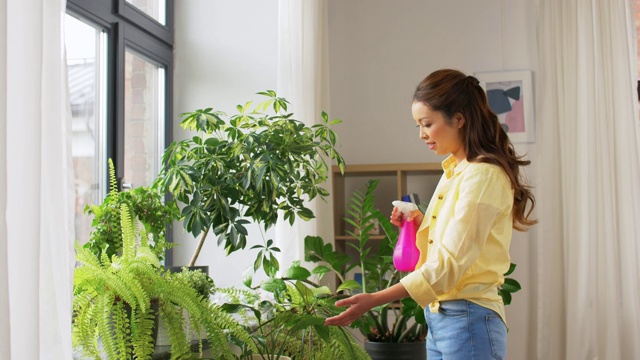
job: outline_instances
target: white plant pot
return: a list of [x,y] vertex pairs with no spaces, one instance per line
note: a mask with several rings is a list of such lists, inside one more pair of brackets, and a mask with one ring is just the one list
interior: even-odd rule
[[271,360],[291,360],[291,358],[287,356],[282,356],[278,357],[277,355],[265,355],[253,354],[251,358],[251,360],[262,360],[266,359]]
[[[207,335],[205,330],[201,328],[201,333],[199,334],[193,329],[191,328],[187,310],[183,308],[183,317],[184,321],[183,323],[184,331],[190,335],[190,341],[197,341],[201,339],[205,339]],[[158,324],[158,332],[156,342],[156,346],[166,346],[171,345],[168,330],[162,318],[160,318]]]

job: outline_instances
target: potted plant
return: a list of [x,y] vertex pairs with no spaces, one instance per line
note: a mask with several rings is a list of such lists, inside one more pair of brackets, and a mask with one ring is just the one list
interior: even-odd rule
[[[148,242],[148,236],[143,229],[139,236],[127,205],[122,203],[120,210],[120,225],[123,240],[122,253],[109,257],[104,251],[100,258],[87,248],[76,246],[76,260],[81,263],[74,272],[73,333],[74,347],[81,350],[83,355],[98,359],[104,354],[108,359],[151,358],[155,349],[153,333],[158,317],[166,324],[171,342],[171,359],[192,358],[191,339],[184,326],[186,316],[196,331],[204,330],[220,358],[233,358],[227,340],[228,333],[249,343],[248,333],[226,313],[196,292],[188,282],[164,269]],[[202,352],[202,340],[198,344]],[[98,346],[99,339],[103,347]]]
[[[348,212],[351,216],[344,219],[353,226],[353,231],[347,232],[356,239],[356,243],[347,243],[358,255],[354,262],[349,255],[334,250],[332,245],[324,242],[322,238],[309,236],[305,240],[305,260],[325,265],[316,266],[314,273],[320,276],[330,272],[336,275],[340,283],[336,291],[352,295],[354,291],[374,292],[396,284],[403,274],[394,269],[392,255],[399,235],[387,216],[376,209],[374,203],[376,190],[379,180],[369,180],[365,193],[356,190],[350,200]],[[398,304],[389,304],[375,308],[353,324],[365,337],[365,348],[374,360],[393,359],[426,359],[425,338],[427,327],[422,308],[411,298],[405,298]],[[505,305],[511,304],[511,294],[520,290],[521,286],[516,280],[508,277],[517,267],[512,263],[510,268],[505,274],[505,282],[498,289]],[[376,221],[383,230],[385,238],[379,242],[378,247],[374,254],[369,232]],[[358,267],[362,273],[362,283],[346,278],[346,274]],[[424,206],[419,205],[421,211],[425,212]]]
[[[171,267],[166,269],[172,273],[172,278],[177,281],[181,281],[188,286],[194,289],[199,298],[205,302],[210,301],[210,296],[215,293],[215,284],[212,278],[208,275],[203,267],[198,267],[190,268],[185,266],[181,268]],[[187,310],[183,308],[184,328],[186,333],[190,334],[191,340],[195,340],[199,341],[207,337],[206,331],[199,329],[191,325]],[[161,346],[171,345],[167,327],[161,320],[158,326],[158,332],[156,345]]]
[[335,306],[336,299],[328,287],[319,285],[311,280],[312,273],[295,261],[282,277],[270,277],[255,287],[251,287],[252,277],[245,278],[246,289],[218,289],[217,293],[226,295],[220,301],[224,310],[236,315],[239,322],[244,325],[251,334],[251,340],[256,350],[251,348],[248,343],[236,342],[241,350],[240,359],[281,360],[294,358],[299,359],[369,359],[368,355],[357,343],[351,333],[340,327],[325,327],[324,322],[327,317],[336,315],[342,311]]
[[138,220],[150,238],[149,246],[157,257],[162,260],[165,255],[165,250],[171,246],[166,239],[166,231],[173,221],[179,219],[179,210],[174,202],[164,202],[162,194],[150,187],[140,187],[127,191],[118,191],[115,170],[112,160],[108,159],[110,190],[103,202],[99,205],[87,205],[84,210],[86,214],[93,215],[92,228],[89,241],[83,246],[90,250],[101,260],[103,252],[110,258],[121,252],[123,242],[120,221],[120,210],[122,204],[126,204],[130,212],[131,221]]
[[[373,292],[395,285],[403,274],[394,269],[392,257],[398,234],[388,218],[377,209],[374,204],[375,196],[374,192],[380,180],[370,180],[365,193],[356,190],[349,201],[349,217],[344,219],[354,227],[347,232],[357,240],[346,244],[358,253],[354,261],[349,255],[334,250],[333,246],[319,237],[309,236],[305,239],[306,260],[324,265],[316,267],[315,273],[321,276],[327,273],[335,274],[341,282],[335,292],[351,295],[356,291]],[[374,308],[351,326],[358,328],[365,338],[365,348],[373,359],[409,359],[426,358],[425,336],[427,328],[422,308],[412,298],[407,298],[396,304],[389,304]],[[368,233],[374,225],[375,218],[385,234],[385,238],[377,243],[376,251]],[[358,269],[362,275],[361,283],[345,277],[352,269]],[[387,354],[392,357],[384,357],[380,354]]]
[[276,223],[279,211],[292,224],[297,217],[307,220],[314,217],[313,212],[305,206],[305,201],[328,196],[328,191],[321,186],[330,174],[326,159],[335,160],[340,167],[344,169],[344,160],[335,148],[337,137],[331,127],[341,120],[329,120],[327,113],[322,112],[322,123],[310,126],[293,118],[293,114],[287,112],[288,100],[279,97],[273,91],[259,92],[268,99],[253,108],[251,102],[237,106],[237,114],[229,116],[222,112],[209,108],[181,114],[181,128],[198,132],[193,137],[170,144],[164,153],[163,160],[164,166],[153,185],[162,191],[170,193],[177,202],[183,205],[184,228],[195,237],[201,237],[188,266],[194,265],[207,235],[212,230],[218,237],[218,244],[222,245],[228,254],[246,247],[246,226],[250,219],[267,229]]

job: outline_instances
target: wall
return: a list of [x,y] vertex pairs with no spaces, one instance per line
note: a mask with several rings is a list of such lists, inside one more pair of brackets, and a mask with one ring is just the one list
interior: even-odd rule
[[[419,81],[431,71],[444,67],[456,68],[467,73],[516,69],[531,69],[535,71],[535,43],[534,4],[525,0],[468,0],[448,1],[398,0],[328,0],[329,22],[330,116],[343,119],[344,123],[337,128],[342,146],[340,150],[349,164],[373,163],[441,161],[418,140],[418,132],[411,118],[410,103],[413,90]],[[175,113],[211,106],[228,110],[257,91],[275,88],[277,71],[277,2],[260,0],[225,1],[219,0],[176,1]],[[535,245],[527,234],[515,233],[512,248],[513,261],[519,265],[514,275],[525,288],[514,295],[514,303],[506,308],[509,327],[509,359],[526,359],[535,347],[533,331],[534,290],[531,270]],[[199,264],[209,264],[218,286],[239,284],[239,275],[251,262],[251,257],[232,256],[227,259],[210,238],[199,260]],[[179,228],[175,233],[176,240],[183,245],[175,251],[177,265],[187,263],[195,242],[191,237]],[[519,144],[516,150],[521,153],[535,153],[534,144]],[[528,170],[529,178],[535,178],[535,163]],[[176,124],[174,130],[177,138],[185,137]]]
[[[176,121],[173,130],[176,141],[187,136],[179,127],[178,113],[211,107],[232,114],[236,106],[250,100],[259,101],[256,92],[277,88],[277,1],[251,0],[228,1],[220,0],[175,1],[176,12],[175,25],[175,88],[174,105]],[[236,253],[226,257],[223,249],[217,246],[215,236],[209,236],[198,259],[197,265],[208,265],[213,278],[218,286],[241,285],[241,274],[252,262],[254,257]],[[181,245],[174,249],[174,265],[188,264],[197,241],[179,225],[174,229],[174,241]],[[249,227],[249,234],[260,234],[258,227]],[[261,240],[258,236],[249,240],[249,247]]]

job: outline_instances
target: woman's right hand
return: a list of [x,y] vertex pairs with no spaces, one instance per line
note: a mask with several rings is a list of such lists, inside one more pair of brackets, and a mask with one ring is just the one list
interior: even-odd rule
[[324,325],[347,326],[359,318],[372,308],[377,305],[374,300],[374,295],[367,293],[361,293],[338,301],[334,304],[338,307],[348,307],[345,311],[335,316],[326,319]]
[[[394,208],[390,217],[390,221],[394,226],[400,227],[403,219],[403,215],[401,211],[400,211],[398,207],[394,207]],[[412,210],[405,220],[408,221],[414,221],[418,226],[422,223],[424,216],[420,210]]]

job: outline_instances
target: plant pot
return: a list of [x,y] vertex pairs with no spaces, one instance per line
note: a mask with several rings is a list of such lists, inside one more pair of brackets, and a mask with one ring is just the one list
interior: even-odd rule
[[364,346],[367,353],[371,356],[372,360],[423,360],[427,359],[426,350],[426,342],[400,343],[386,343],[365,341]]
[[[209,274],[209,270],[208,272],[209,266],[204,265],[206,266],[194,266],[188,267],[190,271],[191,270],[197,270],[199,269],[206,274]],[[166,269],[173,273],[180,272],[182,271],[183,266],[168,266],[170,267],[166,267]]]
[[[187,310],[183,308],[183,317],[184,321],[183,326],[185,333],[190,335],[190,341],[198,341],[202,339],[207,339],[207,334],[205,329],[200,329],[200,334],[198,334],[196,330],[191,327],[191,323],[189,318],[189,314]],[[156,340],[156,346],[167,346],[171,345],[169,335],[169,331],[166,325],[164,319],[160,318],[156,327],[157,331]]]
[[291,360],[291,358],[287,356],[279,356],[279,357],[276,355],[268,355],[252,354],[250,360],[266,360],[264,359],[271,360]]

